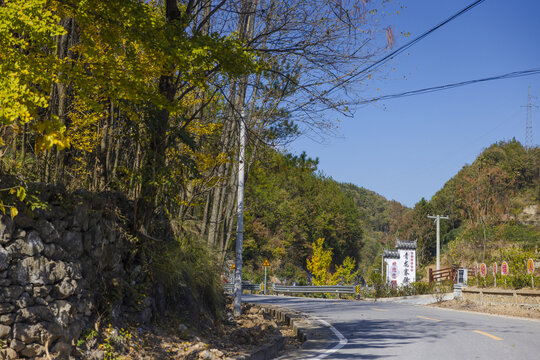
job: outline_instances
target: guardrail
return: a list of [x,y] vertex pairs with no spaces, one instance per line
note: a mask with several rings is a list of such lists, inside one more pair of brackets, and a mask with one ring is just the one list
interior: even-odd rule
[[341,294],[353,294],[359,296],[360,294],[360,286],[358,285],[344,286],[346,285],[322,286],[295,286],[279,285],[273,284],[273,289],[277,296],[280,293],[301,293],[305,294],[310,293],[319,293],[328,294],[332,293],[341,296]]
[[483,304],[510,304],[518,306],[520,305],[540,308],[540,290],[510,290],[500,289],[478,288],[471,288],[467,287],[462,289],[461,290],[461,295],[463,299]]
[[[253,294],[254,291],[263,291],[263,284],[254,284],[247,282],[243,282],[242,285],[242,291],[249,291]],[[229,293],[232,293],[234,290],[234,284],[232,283],[228,283],[223,285],[224,290]]]

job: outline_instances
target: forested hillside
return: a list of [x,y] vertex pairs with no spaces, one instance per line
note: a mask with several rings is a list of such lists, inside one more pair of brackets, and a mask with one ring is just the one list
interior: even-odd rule
[[540,224],[537,216],[527,217],[522,213],[526,208],[533,209],[540,204],[540,148],[536,147],[526,149],[517,140],[495,143],[483,151],[472,164],[466,165],[435,194],[430,201],[423,199],[417,203],[411,211],[406,214],[396,228],[396,232],[401,238],[413,240],[418,239],[419,244],[418,255],[420,264],[424,266],[432,262],[435,254],[435,227],[432,220],[427,218],[428,214],[448,215],[451,219],[441,221],[441,236],[446,264],[472,265],[475,261],[481,262],[501,259],[503,253],[510,248],[515,248],[525,251],[537,251],[540,244]]
[[244,246],[244,259],[248,265],[248,271],[254,272],[258,282],[261,278],[261,264],[266,257],[271,261],[273,274],[281,280],[308,284],[310,279],[306,266],[306,259],[313,254],[312,243],[319,238],[325,238],[325,247],[333,250],[333,259],[332,268],[342,263],[347,256],[359,261],[362,257],[363,235],[361,213],[352,199],[344,193],[337,182],[317,172],[317,161],[307,157],[305,153],[299,156],[285,155],[269,149],[252,170],[247,182],[246,201],[246,230]]

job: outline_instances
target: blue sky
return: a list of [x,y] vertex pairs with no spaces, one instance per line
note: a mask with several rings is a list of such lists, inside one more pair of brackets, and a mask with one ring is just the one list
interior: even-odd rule
[[[319,169],[326,175],[340,182],[349,182],[369,189],[412,208],[422,197],[429,199],[467,163],[471,163],[482,150],[493,143],[514,138],[525,144],[526,105],[528,86],[533,94],[540,98],[540,74],[519,78],[487,82],[429,94],[390,100],[357,108],[354,118],[341,118],[338,136],[326,140],[323,145],[303,136],[291,144],[288,150],[296,154],[306,151],[309,156],[320,160]],[[487,0],[481,4],[424,39],[379,69],[376,76],[362,84],[362,93],[367,98],[535,68],[540,68],[540,0]],[[396,39],[395,48],[404,44],[468,5],[473,0],[411,0],[402,2],[393,1],[384,9],[390,14],[379,27],[392,26]],[[533,110],[534,145],[538,145],[540,137],[540,111]],[[411,32],[410,38],[401,37],[400,32]]]

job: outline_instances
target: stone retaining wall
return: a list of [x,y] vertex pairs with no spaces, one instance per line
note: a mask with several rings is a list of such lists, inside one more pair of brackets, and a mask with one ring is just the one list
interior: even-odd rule
[[[0,359],[33,358],[46,357],[52,359],[66,358],[71,354],[74,343],[85,328],[93,328],[96,314],[96,304],[103,299],[103,292],[112,292],[121,289],[127,278],[134,282],[143,276],[141,269],[130,256],[132,247],[128,240],[126,219],[130,217],[130,204],[119,195],[111,194],[96,197],[80,193],[70,197],[69,203],[62,199],[62,191],[43,189],[44,202],[48,203],[48,209],[34,211],[32,215],[22,213],[13,220],[7,216],[0,216]],[[142,304],[148,307],[147,311],[138,312],[146,321],[151,315],[151,304]],[[118,303],[109,304],[113,308],[122,306],[122,297],[118,296]]]
[[507,304],[534,307],[540,307],[540,291],[536,290],[505,290],[491,289],[469,288],[464,288],[460,291],[462,292],[462,299],[484,304]]

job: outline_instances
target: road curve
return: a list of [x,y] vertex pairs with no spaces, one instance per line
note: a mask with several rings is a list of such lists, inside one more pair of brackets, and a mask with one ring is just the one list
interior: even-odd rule
[[291,359],[430,359],[453,360],[457,359],[522,360],[540,360],[540,321],[448,310],[431,307],[385,302],[375,302],[300,298],[281,296],[268,296],[244,295],[243,301],[275,305],[304,313],[320,324],[325,333],[316,335],[327,339],[317,345],[301,349],[285,357]]

